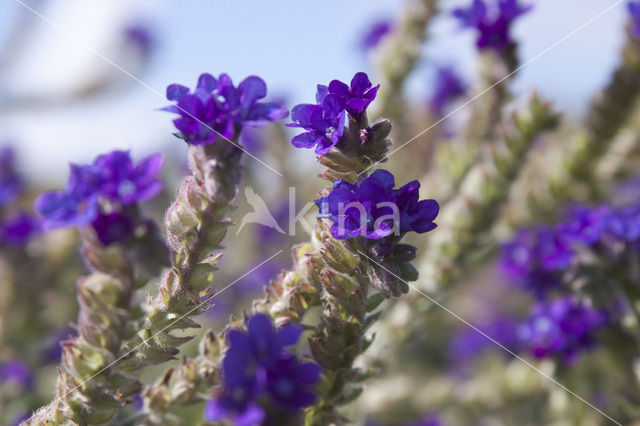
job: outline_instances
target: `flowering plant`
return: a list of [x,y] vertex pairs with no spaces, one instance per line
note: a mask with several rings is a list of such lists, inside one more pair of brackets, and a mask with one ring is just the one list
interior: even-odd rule
[[[88,162],[71,164],[66,186],[34,184],[19,166],[11,147],[0,151],[0,423],[46,425],[337,425],[600,424],[637,422],[640,403],[640,288],[640,206],[636,186],[640,153],[637,101],[640,96],[640,2],[630,0],[622,57],[608,84],[594,100],[581,127],[567,121],[537,93],[518,103],[513,78],[521,69],[514,26],[534,13],[533,5],[515,0],[475,0],[449,11],[434,0],[411,0],[399,19],[372,22],[358,46],[377,59],[375,72],[359,72],[315,86],[315,101],[288,107],[270,97],[264,79],[251,74],[236,85],[228,74],[201,73],[194,87],[170,83],[160,104],[189,166],[177,163],[174,153],[143,155],[138,149],[109,151]],[[479,65],[477,79],[463,78],[450,64],[433,66],[433,86],[422,103],[405,96],[409,75],[418,75],[429,23],[440,13],[474,33]],[[156,39],[138,24],[124,31],[142,64],[152,56]],[[97,94],[112,88],[110,78],[99,78],[90,85]],[[80,103],[94,92],[83,89],[70,98]],[[466,121],[450,117],[467,108]],[[309,170],[316,170],[319,180],[309,179]],[[420,131],[425,117],[433,123]]]

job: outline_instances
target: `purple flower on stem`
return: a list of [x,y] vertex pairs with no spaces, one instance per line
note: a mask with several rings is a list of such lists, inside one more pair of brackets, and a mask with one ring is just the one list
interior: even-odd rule
[[23,246],[31,237],[39,232],[41,228],[40,221],[24,211],[19,211],[5,220],[3,223],[0,223],[0,244],[5,244],[15,246]]
[[367,108],[375,98],[380,85],[374,87],[370,81],[366,73],[358,71],[352,79],[349,86],[338,80],[333,80],[326,89],[322,86],[317,87],[320,94],[326,90],[330,94],[338,96],[346,111],[355,119],[359,121]]
[[385,20],[378,21],[371,25],[363,35],[360,43],[360,47],[362,51],[367,52],[373,49],[378,46],[383,39],[391,32],[392,28],[392,24],[390,20],[384,19]]
[[345,109],[356,121],[360,121],[366,109],[375,98],[379,85],[374,88],[365,73],[359,72],[353,78],[350,86],[338,80],[333,80],[328,86],[318,85],[316,99],[317,104],[301,104],[294,107],[291,116],[293,123],[287,124],[288,127],[298,127],[307,131],[291,139],[294,146],[300,148],[310,148],[315,147],[315,154],[324,155],[339,143],[344,131],[345,119]]
[[[65,190],[48,192],[40,195],[35,202],[36,209],[44,218],[44,226],[48,229],[73,226],[82,227],[92,225],[102,241],[116,242],[115,234],[123,236],[121,231],[127,228],[127,219],[123,216],[127,207],[152,198],[162,189],[162,182],[156,177],[163,164],[162,154],[151,155],[135,165],[128,151],[114,151],[97,157],[91,165],[72,165],[69,181]],[[106,229],[110,225],[114,225],[114,229]]]
[[465,94],[466,86],[452,68],[446,67],[438,67],[435,80],[435,89],[431,97],[430,104],[434,111],[440,116],[444,116],[444,111],[446,107],[458,97]]
[[286,124],[289,127],[297,127],[304,128],[305,132],[294,137],[291,142],[297,148],[315,148],[316,155],[323,155],[329,152],[340,140],[344,132],[345,120],[344,104],[338,96],[334,95],[328,95],[326,91],[321,94],[319,85],[319,92],[317,98],[320,104],[319,105],[307,104],[301,104],[296,106],[292,109],[291,116],[293,123]]
[[33,375],[31,369],[22,361],[14,360],[16,361],[11,361],[0,364],[0,383],[4,384],[9,383],[22,390],[26,390],[31,388],[33,384]]
[[518,329],[518,334],[524,345],[528,347],[535,358],[545,358],[551,356],[561,356],[565,362],[571,362],[575,360],[581,351],[593,347],[596,342],[596,334],[608,321],[608,314],[603,310],[597,310],[571,296],[567,296],[547,303],[541,302],[535,306],[528,320]]
[[531,10],[532,6],[523,6],[519,4],[519,0],[498,0],[494,11],[491,13],[487,5],[486,0],[474,0],[472,4],[466,8],[457,8],[453,11],[453,15],[459,20],[464,28],[475,28],[478,32],[476,44],[479,49],[492,49],[498,52],[502,52],[510,47],[514,44],[510,34],[511,26],[515,19]]
[[416,180],[398,189],[393,189],[395,182],[395,178],[390,172],[383,170],[377,170],[361,182],[350,183],[343,180],[335,181],[332,189],[328,196],[316,200],[316,204],[320,210],[318,218],[327,218],[332,221],[331,232],[334,238],[343,239],[351,238],[361,235],[371,239],[381,239],[395,232],[399,234],[411,231],[422,233],[432,230],[437,226],[432,222],[438,214],[439,206],[435,200],[425,200],[419,201],[419,184]]
[[266,417],[274,414],[272,410],[264,410],[267,405],[287,413],[296,414],[302,408],[312,404],[315,398],[312,389],[319,379],[320,368],[314,363],[303,363],[284,348],[298,342],[302,329],[297,325],[287,325],[276,331],[268,315],[255,313],[247,322],[247,331],[230,330],[227,336],[229,347],[223,360],[222,371],[224,382],[224,389],[221,396],[207,403],[204,410],[204,418],[209,421],[216,421],[229,418],[237,425],[250,425],[261,424]]
[[100,170],[100,194],[111,200],[116,200],[122,205],[129,205],[147,200],[154,197],[162,188],[162,181],[156,177],[162,167],[164,160],[162,154],[155,154],[147,157],[137,164],[134,164],[129,151],[115,151],[100,156],[92,163]]
[[243,80],[236,89],[231,79],[227,74],[221,74],[218,79],[207,73],[200,75],[196,88],[192,91],[187,87],[177,84],[173,84],[167,87],[167,99],[177,103],[161,109],[182,116],[174,120],[174,124],[179,131],[182,138],[188,143],[195,145],[208,144],[214,142],[216,138],[221,137],[228,139],[234,137],[239,127],[246,125],[256,127],[266,124],[266,122],[279,120],[288,116],[288,111],[278,104],[259,101],[266,96],[267,90],[265,82],[257,76],[250,76]]
[[22,190],[23,183],[21,177],[19,176],[15,167],[15,158],[14,151],[8,147],[0,148],[0,208],[5,207],[16,199]]
[[640,38],[640,1],[630,1],[627,6],[631,19],[631,33],[634,38]]

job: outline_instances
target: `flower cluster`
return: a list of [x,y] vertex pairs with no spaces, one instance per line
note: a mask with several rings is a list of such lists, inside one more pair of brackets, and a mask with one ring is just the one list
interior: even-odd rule
[[553,290],[560,286],[560,273],[569,266],[572,258],[572,251],[567,241],[550,227],[540,227],[521,230],[512,241],[506,244],[503,249],[502,264],[505,271],[514,279],[523,284],[525,288],[531,291],[539,298],[544,298]]
[[316,99],[317,104],[301,104],[294,107],[291,114],[293,123],[287,124],[288,127],[304,128],[305,132],[294,137],[291,143],[298,148],[315,148],[315,154],[320,155],[325,155],[335,146],[339,143],[344,132],[345,120],[345,111],[355,120],[359,123],[363,119],[366,109],[375,98],[380,85],[373,86],[365,72],[358,72],[348,85],[338,80],[332,80],[328,86],[318,85]]
[[572,296],[566,296],[555,300],[549,303],[541,302],[535,306],[528,321],[519,327],[518,332],[519,338],[528,345],[533,355],[538,358],[543,358],[551,356],[560,356],[567,362],[574,361],[582,350],[591,348],[596,343],[596,334],[609,320],[609,315],[603,309],[595,309],[584,302],[577,299]]
[[299,325],[289,325],[276,330],[266,314],[255,314],[247,321],[247,331],[229,330],[227,337],[230,346],[224,357],[222,368],[224,387],[221,394],[207,404],[204,411],[204,418],[209,421],[219,421],[227,418],[232,419],[235,425],[276,424],[279,413],[290,416],[297,414],[302,408],[311,405],[314,401],[313,386],[318,382],[320,371],[316,364],[300,362],[294,355],[285,349],[298,341],[302,331]]
[[435,89],[431,96],[430,103],[431,107],[438,116],[443,116],[447,106],[457,98],[465,93],[466,89],[467,89],[465,84],[451,67],[438,67],[436,74],[434,87]]
[[462,27],[467,28],[475,28],[478,32],[478,36],[476,40],[476,44],[479,49],[490,49],[501,52],[506,50],[514,45],[510,32],[512,24],[515,19],[529,11],[533,7],[520,5],[518,0],[498,0],[495,11],[491,11],[488,6],[486,0],[474,0],[472,4],[466,8],[456,8],[453,13],[456,18],[461,22]]
[[502,266],[511,277],[521,282],[541,298],[547,297],[550,290],[556,289],[560,286],[562,273],[579,260],[577,254],[581,247],[585,249],[601,246],[615,246],[618,242],[633,246],[640,241],[640,205],[631,205],[626,207],[614,210],[606,206],[591,208],[579,206],[572,209],[567,219],[552,228],[543,226],[520,231],[513,240],[503,247]]
[[106,245],[123,241],[132,233],[135,227],[141,224],[135,204],[153,198],[162,189],[162,183],[156,176],[163,164],[163,157],[159,154],[151,155],[135,165],[128,151],[114,151],[96,158],[93,163],[86,165],[71,164],[70,176],[65,190],[53,191],[42,194],[36,199],[35,208],[44,218],[44,226],[49,229],[74,226],[83,227],[91,225],[101,242]]
[[[519,334],[536,357],[559,355],[567,361],[573,360],[578,352],[593,345],[595,332],[623,310],[623,306],[615,303],[596,309],[585,302],[570,295],[552,299],[552,293],[561,294],[570,293],[570,287],[564,283],[579,275],[582,267],[589,268],[593,258],[614,262],[614,269],[619,270],[615,263],[625,250],[631,250],[632,256],[637,256],[640,239],[640,204],[615,209],[605,206],[591,208],[579,206],[571,210],[567,218],[554,227],[540,227],[524,230],[517,234],[513,241],[504,246],[501,265],[509,275],[538,297],[538,301],[526,323],[520,329]],[[595,285],[601,289],[604,285],[617,286],[616,277],[610,276],[611,283],[598,281]],[[586,287],[590,282],[583,280],[582,286]]]
[[350,183],[343,180],[336,180],[329,195],[316,200],[316,204],[320,210],[318,218],[327,218],[332,221],[331,232],[335,239],[347,239],[361,235],[370,239],[381,239],[392,234],[398,235],[410,232],[425,233],[437,227],[433,221],[438,214],[439,206],[435,200],[419,200],[419,191],[420,185],[418,181],[413,181],[395,190],[395,178],[390,172],[383,170],[377,170],[361,182]]
[[246,77],[236,88],[228,74],[221,74],[217,79],[211,75],[205,73],[200,75],[196,88],[192,91],[187,87],[177,84],[173,84],[167,87],[166,95],[168,100],[176,103],[161,109],[165,111],[179,114],[180,118],[174,119],[174,124],[180,132],[179,136],[189,144],[200,145],[213,143],[218,137],[228,139],[235,138],[242,126],[260,126],[269,121],[276,121],[284,118],[289,114],[286,109],[275,103],[261,102],[267,93],[266,83],[257,76]]

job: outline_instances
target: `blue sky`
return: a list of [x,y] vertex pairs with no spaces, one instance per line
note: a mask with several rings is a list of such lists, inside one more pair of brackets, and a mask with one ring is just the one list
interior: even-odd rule
[[[87,50],[85,44],[114,59],[113,42],[124,23],[142,17],[152,22],[158,36],[158,49],[148,70],[139,77],[153,89],[162,92],[168,83],[177,82],[192,85],[201,72],[228,73],[237,81],[247,75],[257,74],[266,80],[272,94],[286,97],[291,104],[313,100],[316,83],[326,83],[334,78],[347,79],[361,69],[376,74],[356,46],[358,37],[370,23],[382,17],[396,15],[405,0],[366,0],[307,2],[288,0],[273,2],[254,0],[179,1],[107,0],[53,0],[30,3],[69,34],[64,36],[43,21],[33,33],[25,51],[8,69],[1,69],[0,96],[7,91],[40,93],[65,90],[95,71],[111,72],[111,66]],[[30,170],[43,176],[64,175],[68,161],[84,161],[101,152],[117,147],[146,151],[166,146],[171,130],[170,116],[154,110],[166,104],[158,95],[134,82],[126,91],[78,105],[66,105],[50,110],[0,111],[0,138],[13,141],[32,166]],[[516,90],[524,93],[534,88],[555,102],[558,108],[578,112],[584,109],[595,90],[604,84],[617,60],[625,11],[621,4],[526,67],[516,82]],[[613,0],[531,0],[536,9],[520,21],[515,29],[517,38],[523,40],[519,56],[525,61],[534,57],[617,1]],[[409,93],[415,100],[425,96],[429,91],[429,76],[433,64],[452,63],[471,80],[474,73],[473,36],[457,30],[456,23],[445,13],[432,28],[432,42],[425,49],[425,56],[409,85]],[[0,1],[0,41],[4,37],[18,13],[27,13],[13,0]],[[467,1],[445,0],[441,7],[446,11]]]

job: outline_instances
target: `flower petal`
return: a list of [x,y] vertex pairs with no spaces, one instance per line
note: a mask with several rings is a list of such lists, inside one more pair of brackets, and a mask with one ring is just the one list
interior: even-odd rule
[[365,93],[372,85],[366,73],[362,72],[357,72],[354,76],[350,83],[351,87],[351,93],[355,96],[361,95]]
[[166,96],[168,100],[173,101],[177,101],[181,99],[185,95],[189,93],[189,88],[179,84],[172,84],[167,87],[166,92]]

